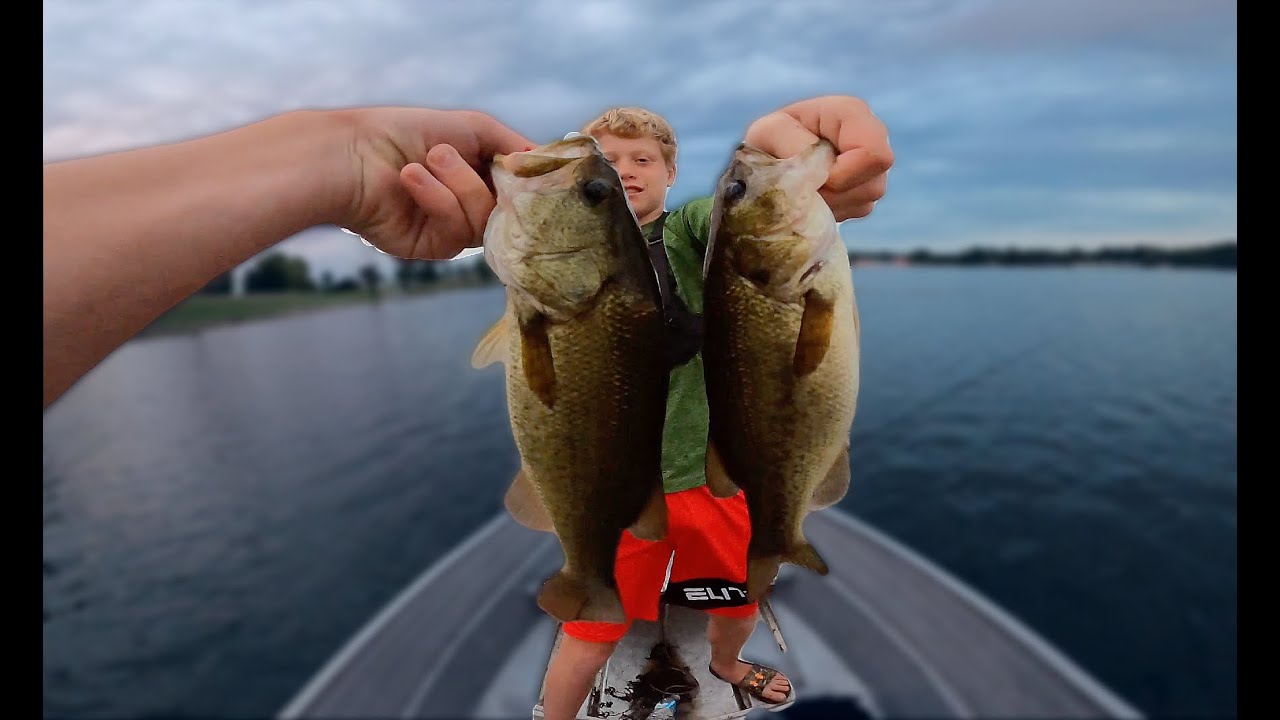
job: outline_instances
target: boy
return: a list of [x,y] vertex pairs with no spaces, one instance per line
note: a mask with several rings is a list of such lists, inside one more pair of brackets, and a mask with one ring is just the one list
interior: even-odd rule
[[[717,588],[716,600],[706,600],[707,593],[688,593],[680,603],[707,611],[712,674],[739,687],[778,711],[791,703],[789,679],[775,669],[739,657],[757,622],[758,604],[745,602],[746,558],[751,526],[744,494],[718,500],[707,489],[704,467],[709,418],[701,355],[697,352],[702,305],[702,268],[709,237],[712,197],[696,199],[671,212],[665,212],[666,195],[676,176],[676,142],[673,130],[661,116],[639,107],[610,109],[584,126],[582,133],[593,136],[618,173],[661,276],[663,253],[676,283],[663,296],[682,331],[671,341],[680,361],[671,372],[662,453],[663,480],[668,510],[668,536],[659,542],[641,541],[625,530],[618,549],[615,576],[628,621],[621,624],[579,621],[566,623],[560,648],[548,670],[543,705],[547,720],[574,718],[594,679],[634,619],[656,621],[669,562],[668,592],[680,599],[683,584]],[[880,123],[854,98],[821,98],[796,104],[753,123],[744,141],[780,156],[790,156],[829,131],[848,144],[867,135],[872,142],[841,154],[833,168],[831,181],[854,183],[825,195],[838,220],[865,216],[884,191],[884,177],[893,160]],[[851,177],[839,175],[857,165]]]

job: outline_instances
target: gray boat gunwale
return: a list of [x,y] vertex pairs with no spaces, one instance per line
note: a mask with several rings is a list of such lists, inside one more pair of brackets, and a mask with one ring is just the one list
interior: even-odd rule
[[428,567],[411,583],[399,592],[331,657],[277,716],[281,720],[296,720],[304,717],[301,713],[333,678],[340,673],[349,662],[364,647],[371,642],[394,617],[452,564],[500,530],[507,520],[506,512],[499,512],[456,546],[447,552]]
[[1108,706],[1107,710],[1118,718],[1142,718],[1141,714],[1112,691],[1087,673],[1078,665],[1023,622],[929,559],[898,540],[844,512],[827,513],[828,518],[842,524],[849,530],[869,537],[909,562],[987,617],[999,627],[1013,635],[1051,668],[1082,688],[1100,702]]
[[[1003,635],[1006,644],[1041,663],[1043,669],[1037,672],[1058,679],[1061,688],[1069,690],[1097,709],[1098,717],[1141,718],[1139,713],[1021,621],[924,556],[845,511],[833,507],[816,514],[832,523],[827,530],[860,538],[867,550],[884,556],[885,569],[906,579],[912,569],[919,575],[915,582],[933,585],[957,607],[964,608],[990,630],[972,627],[982,637]],[[458,545],[443,555],[398,593],[333,655],[277,716],[284,720],[304,717],[329,685],[349,670],[348,679],[360,677],[361,651],[370,647],[413,601],[425,595],[435,580],[498,533],[516,531],[531,532],[519,527],[501,510]],[[820,579],[824,587],[860,613],[913,667],[955,717],[973,717],[973,710],[921,653],[920,638],[908,639],[897,632],[898,623],[888,621],[869,604],[873,597],[846,585],[834,570],[831,577]],[[421,707],[421,697],[430,687],[430,683],[420,679],[415,682],[414,703],[400,713],[408,718]],[[778,586],[785,584],[790,567],[785,567]],[[513,575],[505,585],[508,589],[517,578]],[[970,686],[969,697],[980,701]]]

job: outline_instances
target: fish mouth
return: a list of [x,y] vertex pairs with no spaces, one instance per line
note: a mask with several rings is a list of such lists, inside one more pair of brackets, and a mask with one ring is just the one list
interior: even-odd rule
[[600,153],[597,142],[589,136],[579,136],[568,139],[552,142],[527,151],[494,155],[494,166],[502,172],[509,173],[521,178],[527,178],[547,175],[567,166]]
[[572,247],[564,249],[552,250],[544,250],[526,253],[523,257],[524,261],[535,260],[544,260],[550,258],[555,258],[571,256],[589,249],[586,245],[582,247]]

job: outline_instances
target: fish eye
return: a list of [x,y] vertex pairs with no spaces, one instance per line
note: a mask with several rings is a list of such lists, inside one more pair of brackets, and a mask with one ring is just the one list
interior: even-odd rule
[[597,178],[588,182],[583,185],[583,193],[588,202],[593,205],[597,204],[609,196],[612,190],[611,186],[607,181]]
[[725,201],[732,202],[737,201],[745,195],[746,185],[743,180],[736,180],[727,186],[724,192]]

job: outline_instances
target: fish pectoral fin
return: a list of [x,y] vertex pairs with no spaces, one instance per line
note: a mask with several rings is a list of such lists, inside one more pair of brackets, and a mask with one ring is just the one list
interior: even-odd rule
[[855,337],[860,345],[860,320],[858,307],[855,294],[850,292],[852,308],[852,316],[854,327],[854,331]]
[[504,506],[512,517],[522,525],[531,529],[546,532],[554,532],[554,525],[528,470],[522,467],[514,479],[504,497]]
[[479,369],[487,366],[495,362],[505,362],[508,354],[508,342],[509,326],[505,313],[485,334],[480,340],[472,354],[470,362],[473,368]]
[[793,371],[796,377],[802,377],[811,373],[818,368],[825,356],[830,344],[834,321],[834,302],[824,296],[815,289],[810,289],[804,296],[804,308],[793,360]]
[[810,501],[810,509],[819,510],[833,505],[845,496],[850,484],[850,468],[849,449],[847,445],[836,458],[823,481],[817,487]]
[[521,364],[525,378],[532,392],[548,408],[553,408],[555,399],[556,376],[550,342],[547,332],[548,318],[540,313],[532,312],[525,316],[520,316],[518,320],[521,340]]
[[727,498],[737,495],[740,489],[730,478],[725,468],[714,443],[709,443],[706,451],[705,474],[708,488],[714,497],[721,498]]
[[642,511],[639,517],[629,530],[636,538],[649,541],[659,541],[666,537],[668,525],[667,509],[665,499],[665,491],[659,478],[654,490]]

